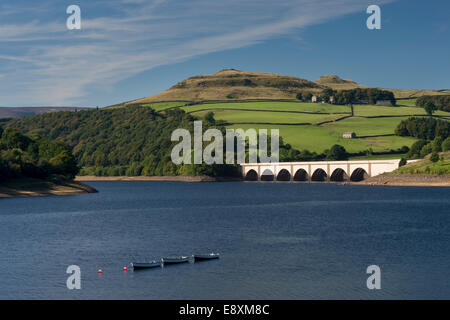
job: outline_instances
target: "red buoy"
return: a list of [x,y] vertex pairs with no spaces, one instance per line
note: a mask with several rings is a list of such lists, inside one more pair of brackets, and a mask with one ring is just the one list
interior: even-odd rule
[[125,272],[126,271],[128,270],[126,266],[123,268]]
[[100,274],[103,272],[102,269],[99,269],[98,272]]

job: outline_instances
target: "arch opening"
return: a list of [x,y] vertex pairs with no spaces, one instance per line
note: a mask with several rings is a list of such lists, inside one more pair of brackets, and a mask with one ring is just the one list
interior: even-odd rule
[[298,169],[300,170],[297,170],[294,176],[294,181],[307,181],[308,179],[308,175],[306,171],[307,170],[302,169]]
[[334,170],[330,177],[330,181],[338,182],[347,181],[348,181],[349,177],[348,176],[344,170],[340,168],[338,168]]
[[265,169],[262,174],[261,177],[261,181],[274,181],[274,176],[273,172],[269,169]]
[[327,180],[327,176],[326,172],[322,169],[321,170],[320,168],[315,170],[311,178],[312,181],[325,181]]
[[278,173],[277,177],[277,181],[290,181],[291,179],[291,175],[289,171],[285,169],[283,169]]
[[258,181],[258,175],[256,171],[252,169],[248,171],[245,177],[245,180],[248,181]]
[[351,175],[350,180],[356,182],[358,182],[367,179],[369,176],[365,170],[361,168],[356,168]]

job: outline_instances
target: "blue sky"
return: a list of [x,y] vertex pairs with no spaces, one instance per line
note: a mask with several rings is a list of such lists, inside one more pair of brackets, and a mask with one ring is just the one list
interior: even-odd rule
[[[314,80],[324,74],[333,74],[375,87],[410,89],[450,89],[450,2],[446,0],[423,1],[413,0],[224,0],[39,0],[3,0],[0,4],[0,106],[31,106],[54,105],[103,106],[147,96],[160,92],[189,76],[212,73],[225,68],[278,73]],[[382,16],[382,30],[368,30],[366,26],[366,8],[372,4],[380,4]],[[66,8],[73,4],[81,6],[82,30],[66,30]]]

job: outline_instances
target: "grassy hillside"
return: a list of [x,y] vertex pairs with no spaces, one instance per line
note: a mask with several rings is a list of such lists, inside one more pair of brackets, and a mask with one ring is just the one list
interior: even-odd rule
[[[344,90],[369,87],[348,79],[343,79],[335,75],[322,76],[314,82],[296,77],[276,74],[256,72],[249,72],[232,69],[225,69],[213,74],[194,76],[182,81],[165,91],[155,95],[114,105],[107,108],[118,108],[136,104],[146,104],[157,111],[172,107],[181,106],[194,102],[224,102],[261,100],[282,101],[295,101],[298,93],[320,94],[323,89],[328,88],[336,90]],[[414,99],[426,95],[441,95],[450,94],[450,90],[415,90],[385,89],[393,92],[396,99],[404,99],[398,104],[405,106],[414,106]]]
[[318,92],[324,87],[313,82],[300,78],[275,74],[254,72],[247,72],[230,69],[226,69],[210,75],[195,76],[178,83],[171,88],[159,94],[125,103],[125,105],[136,103],[144,103],[174,101],[186,101],[237,100],[267,99],[276,100],[283,100],[281,99],[295,100],[297,93],[306,90],[313,92]]
[[394,173],[407,174],[440,174],[438,175],[446,174],[450,174],[450,151],[440,153],[441,160],[436,162],[432,162],[429,155],[424,159],[417,162],[411,163],[404,166],[396,170]]
[[334,90],[345,90],[359,88],[368,88],[368,87],[357,83],[349,79],[343,79],[336,75],[326,75],[319,78],[314,82],[320,85],[326,86],[333,89]]
[[[208,112],[213,112],[216,119],[224,121],[227,127],[232,128],[279,129],[284,141],[299,150],[307,149],[316,152],[322,152],[335,144],[343,145],[350,152],[355,153],[370,149],[376,152],[386,152],[406,146],[410,147],[417,139],[406,137],[401,137],[394,135],[394,130],[400,121],[414,115],[427,116],[422,108],[402,106],[398,107],[359,105],[354,105],[354,116],[351,116],[351,110],[349,106],[330,105],[331,104],[278,101],[255,101],[245,102],[227,102],[209,103],[190,105],[182,104],[181,109],[195,116],[202,117]],[[345,139],[341,137],[344,132],[354,132],[359,136],[355,139]],[[435,115],[441,118],[450,117],[450,113],[439,111]],[[161,104],[157,104],[158,110],[165,111]],[[156,104],[144,104],[153,108]],[[171,109],[174,105],[167,105],[167,109]]]

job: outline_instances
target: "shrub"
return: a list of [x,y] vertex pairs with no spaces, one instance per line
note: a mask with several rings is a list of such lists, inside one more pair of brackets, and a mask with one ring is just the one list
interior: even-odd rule
[[442,142],[441,149],[442,147],[442,151],[447,152],[445,151],[450,151],[450,137],[448,137]]
[[399,163],[399,167],[401,167],[407,164],[407,159],[405,158],[401,158],[400,162]]
[[437,152],[433,152],[430,158],[431,161],[434,162],[438,162],[440,158],[438,153]]
[[424,145],[421,150],[420,153],[420,157],[424,158],[427,155],[431,153],[432,153],[433,149],[432,151],[432,145],[433,144],[429,143],[425,145]]

